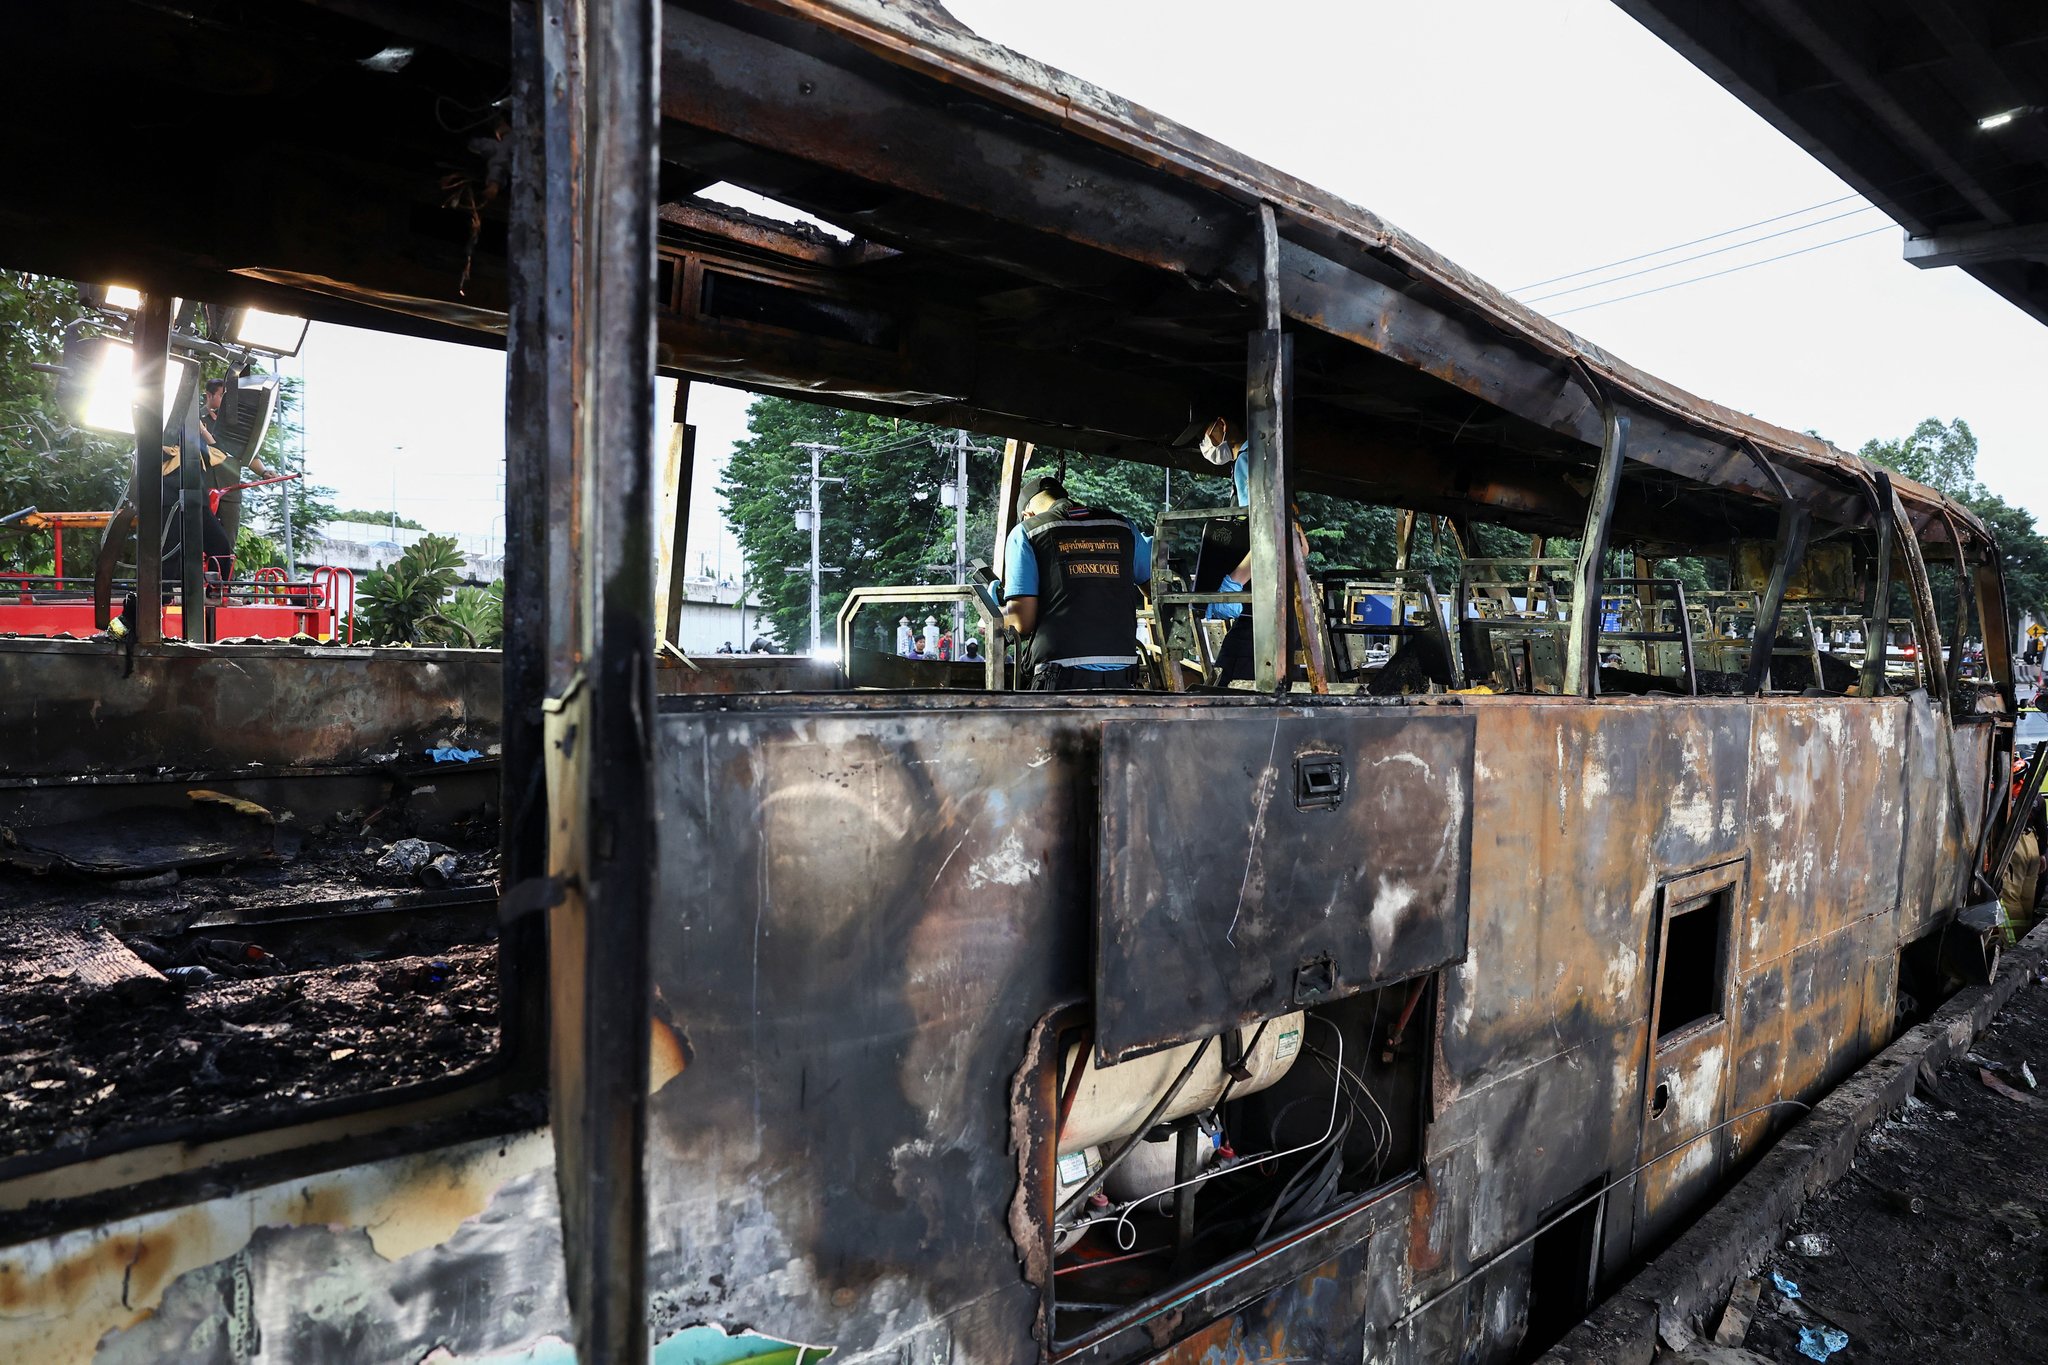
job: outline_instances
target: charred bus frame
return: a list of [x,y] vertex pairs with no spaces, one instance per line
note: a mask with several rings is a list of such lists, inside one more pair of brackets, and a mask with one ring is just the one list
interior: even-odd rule
[[[1901,953],[1983,900],[2015,706],[1997,550],[1967,510],[1826,445],[1696,399],[1599,352],[1362,211],[964,31],[935,5],[856,0],[521,0],[447,12],[354,0],[207,21],[285,76],[302,67],[331,77],[337,111],[389,130],[374,84],[329,70],[321,45],[373,39],[506,91],[504,135],[459,165],[474,217],[466,238],[417,229],[416,180],[461,142],[429,134],[337,187],[287,165],[271,184],[294,208],[246,228],[239,257],[176,222],[144,241],[39,167],[0,218],[0,244],[26,266],[82,277],[123,269],[151,288],[143,340],[156,351],[167,290],[237,294],[434,334],[504,331],[508,468],[503,790],[508,1052],[489,1094],[545,1089],[568,1301],[584,1359],[639,1359],[656,1335],[737,1322],[873,1360],[1188,1360],[1265,1335],[1327,1358],[1512,1355],[1531,1316],[1530,1238],[1560,1226],[1582,1240],[1587,1295],[1651,1247],[1808,1097],[1889,1036]],[[1190,469],[1189,423],[1242,408],[1250,432],[1255,690],[1221,697],[1052,698],[812,693],[706,697],[656,668],[653,384],[659,370]],[[1146,1056],[1257,1053],[1262,1025],[1294,1015],[1385,1049],[1386,1081],[1348,1092],[1337,1046],[1331,1096],[1397,1101],[1341,1200],[1110,1304],[1057,1289],[1068,1087]],[[1335,697],[1293,661],[1317,619],[1289,509],[1302,489],[1576,540],[1554,682],[1511,696]],[[1748,657],[1722,696],[1604,694],[1602,589],[1649,590],[1607,569],[1610,545],[1679,552],[1740,542],[1762,557]],[[44,1217],[55,1230],[143,1210],[265,1208],[260,1181],[337,1170],[360,1158],[283,1139],[185,1157],[196,1178],[134,1192],[116,1162],[19,1176],[10,1200],[81,1197]],[[1781,613],[1834,570],[1865,629],[1853,685],[1806,697],[1769,688]],[[70,1231],[0,1253],[0,1294],[47,1307],[81,1274]],[[446,1143],[440,1108],[359,1111],[346,1122],[383,1135],[400,1189]],[[861,231],[850,244],[705,204],[693,192],[722,178]],[[1995,686],[1968,688],[1943,635],[1923,543],[1952,560],[1955,636],[1975,611]],[[154,173],[104,110],[47,145],[108,153],[143,187]],[[1925,651],[1912,687],[1888,683],[1884,645],[1899,595]],[[300,212],[360,189],[382,257]],[[484,1310],[470,1349],[503,1350],[565,1321]],[[467,1253],[486,1276],[517,1277],[516,1235]],[[70,17],[30,20],[31,40],[76,58]],[[191,16],[103,1],[175,33]],[[114,1315],[139,1344],[176,1326]],[[675,1055],[650,1094],[650,1037]],[[456,1313],[433,1282],[429,1335]]]

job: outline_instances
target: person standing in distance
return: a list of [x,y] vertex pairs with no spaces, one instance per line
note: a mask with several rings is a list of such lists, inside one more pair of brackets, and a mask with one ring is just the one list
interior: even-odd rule
[[1025,644],[1030,691],[1129,690],[1139,685],[1136,619],[1151,575],[1151,540],[1125,517],[1076,502],[1055,476],[1039,475],[1025,478],[1016,504],[1020,520],[1006,542],[1002,592],[1006,624]]

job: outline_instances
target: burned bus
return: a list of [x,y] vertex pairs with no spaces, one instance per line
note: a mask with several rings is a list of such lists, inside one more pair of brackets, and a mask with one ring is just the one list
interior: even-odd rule
[[[175,295],[506,348],[507,629],[502,653],[141,640],[0,640],[7,1005],[0,1014],[0,1351],[17,1360],[1126,1362],[1514,1359],[1534,1355],[1695,1215],[1811,1102],[1987,956],[2015,708],[1998,547],[1966,508],[1837,449],[1680,392],[1538,316],[1369,213],[965,30],[934,0],[521,0],[450,4],[83,0],[17,17],[18,97],[68,116],[16,127],[0,245],[10,267],[145,290],[131,342],[147,374]],[[858,611],[974,590],[872,584],[852,599],[840,657],[681,659],[666,645],[693,443],[651,438],[657,374],[911,417],[1011,441],[997,506],[1009,505],[1037,447],[1201,471],[1194,435],[1220,415],[1248,431],[1246,502],[1162,517],[1151,597],[1134,625],[1149,685],[1123,693],[1019,693],[1003,661],[915,665],[862,651]],[[1295,509],[1310,493],[1395,511],[1403,533],[1381,563],[1313,559]],[[134,212],[177,201],[227,107],[238,131],[208,215]],[[1205,606],[1231,597],[1251,622],[1250,679],[1223,679]],[[841,228],[837,235],[728,209],[699,193],[723,181]],[[1253,564],[1248,590],[1222,590],[1202,545],[1239,536]],[[1989,677],[1965,677],[1963,642],[1981,633]]]

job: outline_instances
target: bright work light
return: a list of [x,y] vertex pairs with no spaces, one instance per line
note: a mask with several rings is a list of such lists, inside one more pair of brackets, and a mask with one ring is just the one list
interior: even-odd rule
[[308,328],[307,319],[272,313],[249,307],[242,312],[234,340],[237,345],[279,356],[296,356],[303,344]]
[[[113,434],[133,435],[132,406],[136,397],[132,374],[132,348],[124,343],[107,341],[100,348],[88,379],[80,422],[85,427]],[[172,356],[166,363],[165,406],[182,391],[187,364]]]
[[2020,117],[2041,112],[2039,106],[2023,106],[2002,111],[1977,120],[1977,126],[1980,130],[1989,131],[2008,126]]

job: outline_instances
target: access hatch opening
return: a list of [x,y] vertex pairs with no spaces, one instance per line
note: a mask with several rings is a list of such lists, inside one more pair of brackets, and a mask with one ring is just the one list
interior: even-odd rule
[[1027,1250],[1026,1261],[1051,1265],[1046,1288],[1057,1350],[1106,1336],[1162,1312],[1189,1283],[1228,1262],[1257,1261],[1309,1227],[1334,1222],[1420,1169],[1433,1031],[1434,973],[1108,1066],[1099,1065],[1085,1026],[1068,1029],[1045,1063],[1058,1072],[1031,1089],[1056,1107],[1024,1127],[1055,1147],[1050,1160],[1026,1159],[1025,1169],[1050,1172],[1031,1221],[1045,1246]]

